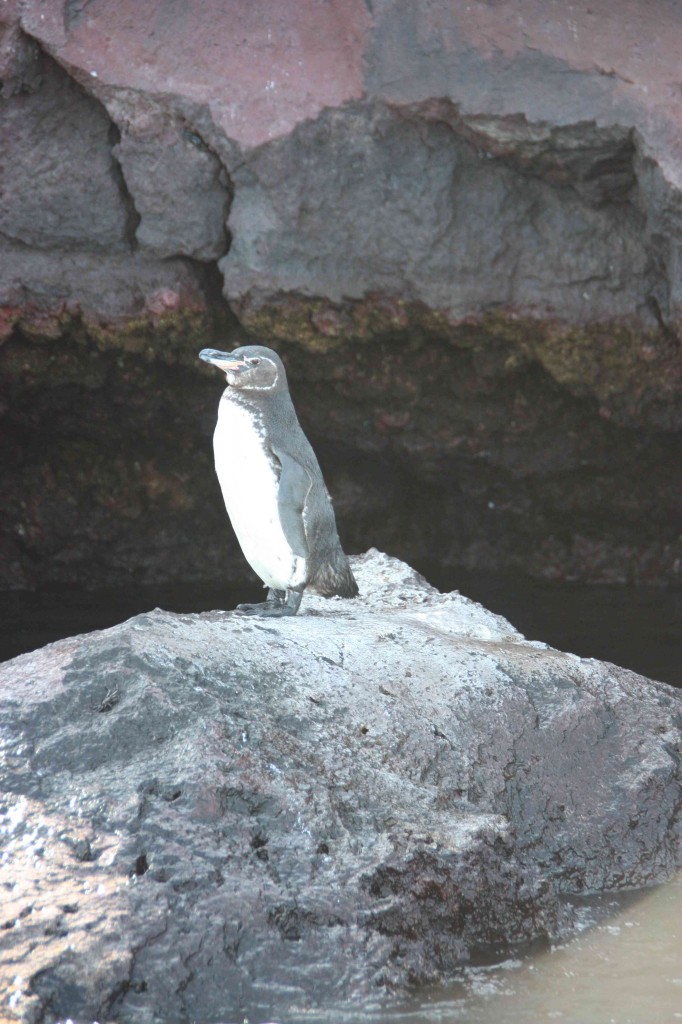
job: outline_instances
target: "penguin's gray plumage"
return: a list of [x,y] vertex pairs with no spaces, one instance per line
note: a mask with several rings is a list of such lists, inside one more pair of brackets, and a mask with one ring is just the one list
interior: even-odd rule
[[228,384],[221,399],[214,437],[215,464],[227,511],[246,559],[269,589],[267,600],[261,604],[237,606],[245,614],[281,615],[296,614],[305,588],[327,596],[355,597],[359,590],[339,540],[333,508],[317,459],[298,421],[289,391],[284,367],[277,353],[263,346],[244,346],[230,353],[204,348],[198,356],[225,372]]

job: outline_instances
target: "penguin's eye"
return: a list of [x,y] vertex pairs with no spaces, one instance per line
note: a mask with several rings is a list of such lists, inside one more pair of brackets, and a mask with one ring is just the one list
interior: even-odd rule
[[246,361],[250,364],[248,365],[254,366],[259,365],[260,361],[261,361],[260,358],[256,357],[252,357]]

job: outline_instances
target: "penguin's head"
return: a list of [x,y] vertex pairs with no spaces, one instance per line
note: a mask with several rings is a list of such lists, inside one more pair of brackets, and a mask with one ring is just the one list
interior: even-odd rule
[[265,392],[274,392],[287,387],[285,369],[278,355],[267,347],[254,345],[241,347],[230,353],[212,349],[203,349],[198,357],[224,371],[229,385],[237,389]]

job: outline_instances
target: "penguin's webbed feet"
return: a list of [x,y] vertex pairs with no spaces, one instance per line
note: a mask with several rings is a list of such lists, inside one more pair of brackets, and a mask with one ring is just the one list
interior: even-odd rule
[[266,617],[278,617],[291,616],[296,614],[300,605],[303,591],[299,590],[286,590],[288,591],[269,589],[266,602],[251,604],[239,604],[236,609],[239,614]]
[[238,604],[235,610],[238,614],[249,616],[272,617],[279,617],[296,614],[295,612],[283,604],[275,602],[266,601],[261,603],[251,604]]

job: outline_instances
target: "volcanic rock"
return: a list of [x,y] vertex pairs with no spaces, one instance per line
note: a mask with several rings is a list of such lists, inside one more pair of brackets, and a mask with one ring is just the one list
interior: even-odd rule
[[0,670],[2,710],[2,1019],[47,1024],[63,1019],[133,1022],[313,1018],[317,1012],[394,1003],[417,983],[451,980],[466,961],[569,933],[574,917],[563,896],[646,886],[669,876],[681,860],[680,694],[631,672],[527,642],[509,623],[456,593],[441,595],[404,564],[372,550],[353,561],[362,596],[353,602],[305,597],[298,617],[274,621],[245,618],[228,611],[174,615],[159,609],[104,631],[65,640],[5,663]]
[[[311,391],[305,427],[327,456],[327,471],[353,551],[375,543],[425,567],[437,549],[448,566],[491,570],[503,567],[551,579],[666,584],[680,581],[679,499],[682,408],[679,68],[682,18],[678,5],[625,0],[615,20],[611,0],[561,4],[535,0],[457,4],[424,0],[246,0],[167,3],[162,0],[10,0],[0,11],[0,337],[4,502],[0,518],[0,585],[7,588],[210,578],[217,553],[206,543],[182,554],[194,504],[218,522],[219,494],[206,481],[203,450],[209,442],[188,402],[202,381],[195,352],[253,340],[276,347]],[[227,541],[218,558],[233,580],[245,572]],[[143,407],[152,394],[164,408],[152,426]],[[414,519],[445,523],[435,537],[413,527]],[[78,362],[67,387],[58,369]]]

